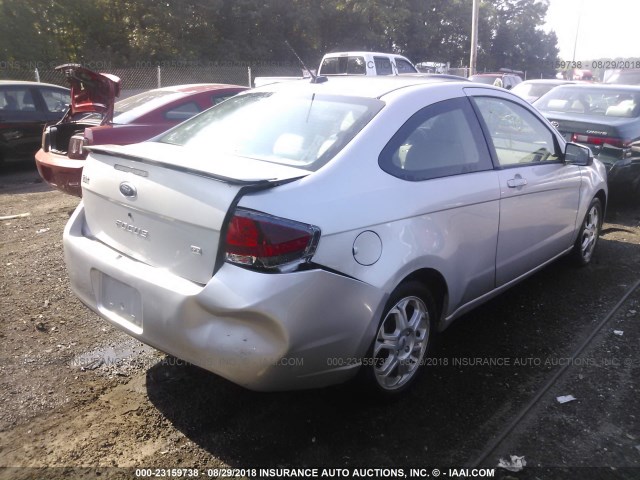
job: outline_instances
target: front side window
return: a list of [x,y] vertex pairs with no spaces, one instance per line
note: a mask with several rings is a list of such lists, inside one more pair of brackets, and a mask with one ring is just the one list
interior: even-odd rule
[[397,70],[399,74],[408,73],[417,73],[417,70],[407,61],[403,59],[399,58],[396,59],[396,64]]
[[430,105],[417,112],[403,125],[381,152],[378,162],[381,168],[392,175],[410,181],[418,181],[447,176],[489,170],[493,168],[481,131],[468,100],[464,98],[457,98]]
[[541,162],[551,162],[559,160],[556,150],[554,136],[541,120],[522,106],[508,100],[492,97],[475,97],[474,101],[486,126],[495,151],[497,160],[500,167],[504,167]]
[[385,105],[382,101],[375,99],[309,93],[305,94],[281,92],[254,92],[233,97],[189,120],[159,138],[159,142],[181,145],[206,153],[205,159],[220,157],[224,154],[252,158],[314,171],[326,163],[352,139],[373,117]]

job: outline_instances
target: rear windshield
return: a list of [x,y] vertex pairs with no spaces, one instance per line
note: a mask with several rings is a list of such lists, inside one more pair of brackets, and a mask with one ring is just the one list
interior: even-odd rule
[[366,75],[366,66],[364,57],[360,56],[341,56],[339,57],[330,57],[323,60],[320,68],[319,75]]
[[626,71],[622,70],[611,75],[606,81],[606,83],[615,84],[623,84],[636,85],[640,84],[640,70]]
[[468,78],[474,82],[492,85],[500,78],[497,76],[486,76],[474,75]]
[[253,92],[236,96],[188,120],[159,138],[160,142],[193,147],[209,155],[222,153],[251,158],[312,170],[318,169],[332,158],[371,120],[384,104],[381,100],[366,98],[324,95],[312,93],[304,95],[281,92]]
[[520,83],[514,87],[511,91],[516,94],[525,97],[534,97],[538,98],[545,94],[553,88],[557,86],[557,84],[533,83]]
[[153,90],[141,93],[116,102],[114,108],[114,123],[123,124],[130,123],[129,115],[123,115],[128,112],[131,112],[138,107],[146,104],[151,101],[170,95],[175,95],[175,92],[168,90]]
[[573,87],[557,87],[533,103],[534,105],[543,112],[568,113],[574,115],[582,115],[631,118],[640,116],[640,88],[637,92],[626,90],[619,90],[615,88],[607,89],[597,89]]

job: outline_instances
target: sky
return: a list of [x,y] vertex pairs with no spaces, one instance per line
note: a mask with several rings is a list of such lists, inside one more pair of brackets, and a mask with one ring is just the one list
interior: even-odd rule
[[578,28],[578,36],[575,61],[590,60],[602,58],[615,58],[640,57],[640,42],[637,35],[640,30],[640,0],[550,0],[545,31],[554,30],[558,38],[559,60],[566,61],[573,60],[574,45],[576,38],[576,31]]

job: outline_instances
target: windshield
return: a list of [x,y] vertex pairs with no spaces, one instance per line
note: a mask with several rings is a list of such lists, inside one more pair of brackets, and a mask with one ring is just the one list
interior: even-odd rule
[[576,87],[557,87],[533,103],[538,109],[547,112],[567,113],[581,115],[616,117],[638,117],[640,113],[640,91],[620,90],[614,88],[608,89],[582,88]]
[[314,170],[325,164],[359,132],[384,105],[380,100],[351,97],[333,96],[311,93],[304,95],[281,92],[254,92],[234,97],[208,110],[175,128],[157,140],[161,142],[196,148],[204,152],[229,154]]

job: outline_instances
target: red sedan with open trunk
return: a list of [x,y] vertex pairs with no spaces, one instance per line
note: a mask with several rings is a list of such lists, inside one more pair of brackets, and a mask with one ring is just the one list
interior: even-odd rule
[[108,144],[124,145],[148,140],[189,118],[246,89],[242,86],[222,84],[197,84],[173,86],[149,91],[115,102],[120,92],[120,79],[112,75],[94,72],[78,65],[62,65],[56,69],[63,71],[71,87],[71,105],[65,116],[57,123],[45,128],[42,140],[42,148],[36,153],[36,163],[39,173],[46,182],[66,193],[81,196],[81,181],[83,164],[87,154],[84,146]]

